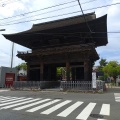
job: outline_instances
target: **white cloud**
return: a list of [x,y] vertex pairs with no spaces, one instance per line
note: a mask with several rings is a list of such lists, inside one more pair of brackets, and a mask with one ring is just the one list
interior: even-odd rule
[[1,53],[0,51],[0,66],[9,66],[10,68],[10,56],[4,53]]
[[[104,58],[108,60],[108,61],[113,60],[117,60],[120,64],[120,44],[119,46],[120,38],[120,34],[118,33],[108,33],[108,42],[107,46],[100,47],[96,49],[98,53],[100,56],[100,58]],[[117,32],[119,31],[120,33],[120,20],[119,22],[120,16],[119,17],[120,13],[119,9],[120,5],[116,5],[114,6],[109,7],[108,12],[107,22],[108,32]],[[112,3],[112,4],[115,3],[120,2],[119,0],[113,0]],[[97,60],[96,64],[99,64]]]
[[0,15],[2,15],[4,17],[8,17],[14,15],[14,12],[21,10],[25,10],[25,7],[23,3],[18,1],[18,2],[9,3],[4,6],[5,7],[0,7]]

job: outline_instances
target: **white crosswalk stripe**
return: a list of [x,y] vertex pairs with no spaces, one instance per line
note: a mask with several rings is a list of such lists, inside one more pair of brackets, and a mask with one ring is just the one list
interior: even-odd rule
[[12,110],[20,110],[33,106],[41,103],[46,102],[52,99],[45,99],[34,103],[25,105],[14,109]]
[[[0,102],[0,110],[4,109],[8,109],[12,108],[12,110],[18,110],[16,111],[23,110],[23,112],[33,112],[37,111],[41,114],[44,115],[48,115],[54,112],[56,117],[72,117],[73,111],[75,116],[76,113],[76,118],[74,118],[72,119],[85,120],[89,119],[91,113],[92,114],[94,110],[95,112],[96,106],[97,108],[97,103],[87,103],[87,104],[82,101],[76,101],[75,103],[71,100],[54,99],[54,100],[47,98],[48,99],[38,98],[33,99],[35,98],[18,97],[12,97],[8,96],[4,97],[5,96],[0,96],[0,100],[5,101],[7,102],[3,103]],[[101,104],[100,111],[99,115],[108,116],[110,116],[110,104]],[[105,118],[99,118],[96,120],[108,120]],[[82,111],[78,114],[74,111],[79,111],[77,110]],[[84,103],[86,106],[87,107],[83,108],[84,104],[83,106]],[[42,109],[44,108],[44,110],[47,106],[47,109],[43,111]],[[57,112],[60,111],[59,113]],[[39,111],[40,109],[40,113]],[[5,100],[2,100],[3,99]]]
[[101,115],[108,115],[109,117],[110,113],[110,104],[103,104],[100,112]]
[[71,100],[67,100],[63,102],[58,104],[47,110],[42,112],[41,114],[47,114],[47,115],[62,107],[67,104],[71,102]]
[[6,106],[1,108],[2,109],[6,109],[20,105],[21,105],[32,102],[39,100],[40,100],[39,97],[38,99],[34,99],[30,100],[24,102],[11,105]]
[[26,111],[27,112],[34,112],[48,106],[60,101],[61,100],[58,99],[51,101],[47,103],[36,107]]
[[77,102],[69,107],[59,114],[56,116],[66,117],[67,116],[77,108],[82,104],[84,103],[82,102],[78,102],[80,101]]
[[[6,99],[4,99],[4,98],[0,98],[0,102]],[[8,98],[8,100],[9,100],[9,99]]]
[[[103,104],[100,112],[100,115],[105,115],[109,116],[110,114],[110,104]],[[108,120],[106,119],[96,119],[99,120]]]
[[114,93],[115,99],[116,102],[120,102],[120,93]]
[[0,102],[7,99],[8,100],[10,100],[10,98],[0,98]]
[[94,108],[96,104],[97,103],[90,103],[86,106],[88,107],[84,107],[86,108],[75,118],[78,119],[87,120],[87,119],[91,113]]
[[0,101],[1,103],[10,102],[11,101],[23,99],[25,97],[20,97],[22,98],[17,98],[9,99],[5,100],[5,99]]
[[4,103],[0,104],[0,106],[3,106],[16,103],[19,102],[20,102],[32,99],[33,98],[28,98],[20,100],[19,100],[6,103]]
[[17,98],[18,97],[14,97],[6,96],[8,97],[0,96],[0,99],[5,99],[5,100],[13,98]]

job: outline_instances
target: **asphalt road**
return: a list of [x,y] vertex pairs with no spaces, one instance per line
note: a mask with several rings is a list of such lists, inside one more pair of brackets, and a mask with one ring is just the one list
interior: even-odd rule
[[103,94],[83,93],[62,92],[54,91],[5,91],[0,89],[0,120],[78,120],[120,120],[120,89],[114,88],[115,89],[111,89]]

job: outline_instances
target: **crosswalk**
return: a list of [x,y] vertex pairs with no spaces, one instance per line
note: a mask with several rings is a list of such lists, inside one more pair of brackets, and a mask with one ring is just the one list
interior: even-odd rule
[[[93,112],[97,106],[97,103],[89,102],[91,103],[86,103],[82,101],[62,100],[64,99],[55,99],[45,98],[47,99],[39,98],[35,98],[29,97],[31,98],[22,97],[18,97],[4,96],[0,96],[0,110],[7,109],[12,109],[14,111],[18,111],[22,110],[23,112],[32,113],[36,112],[36,111],[40,113],[40,115],[49,115],[53,113],[55,113],[54,115],[57,117],[65,117],[63,118],[70,116],[72,117],[72,113],[76,111],[77,111],[76,117],[72,119],[83,120],[88,120],[90,116]],[[110,104],[108,104],[102,103],[98,114],[101,115],[103,115],[103,117],[102,119],[101,118],[95,119],[99,120],[107,120],[106,117],[109,117],[110,115]],[[84,105],[85,103],[85,107],[83,107]],[[58,111],[57,113],[56,115],[56,111]],[[41,109],[45,108],[44,109],[44,110]],[[104,117],[106,118],[104,119],[103,119]],[[79,114],[78,112],[79,110]]]
[[120,93],[114,93],[115,99],[116,102],[120,102]]

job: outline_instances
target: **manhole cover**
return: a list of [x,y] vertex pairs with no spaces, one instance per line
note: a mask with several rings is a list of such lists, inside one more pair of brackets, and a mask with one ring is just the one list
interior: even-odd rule
[[91,114],[90,116],[94,118],[104,118],[104,116],[103,115],[95,114]]

